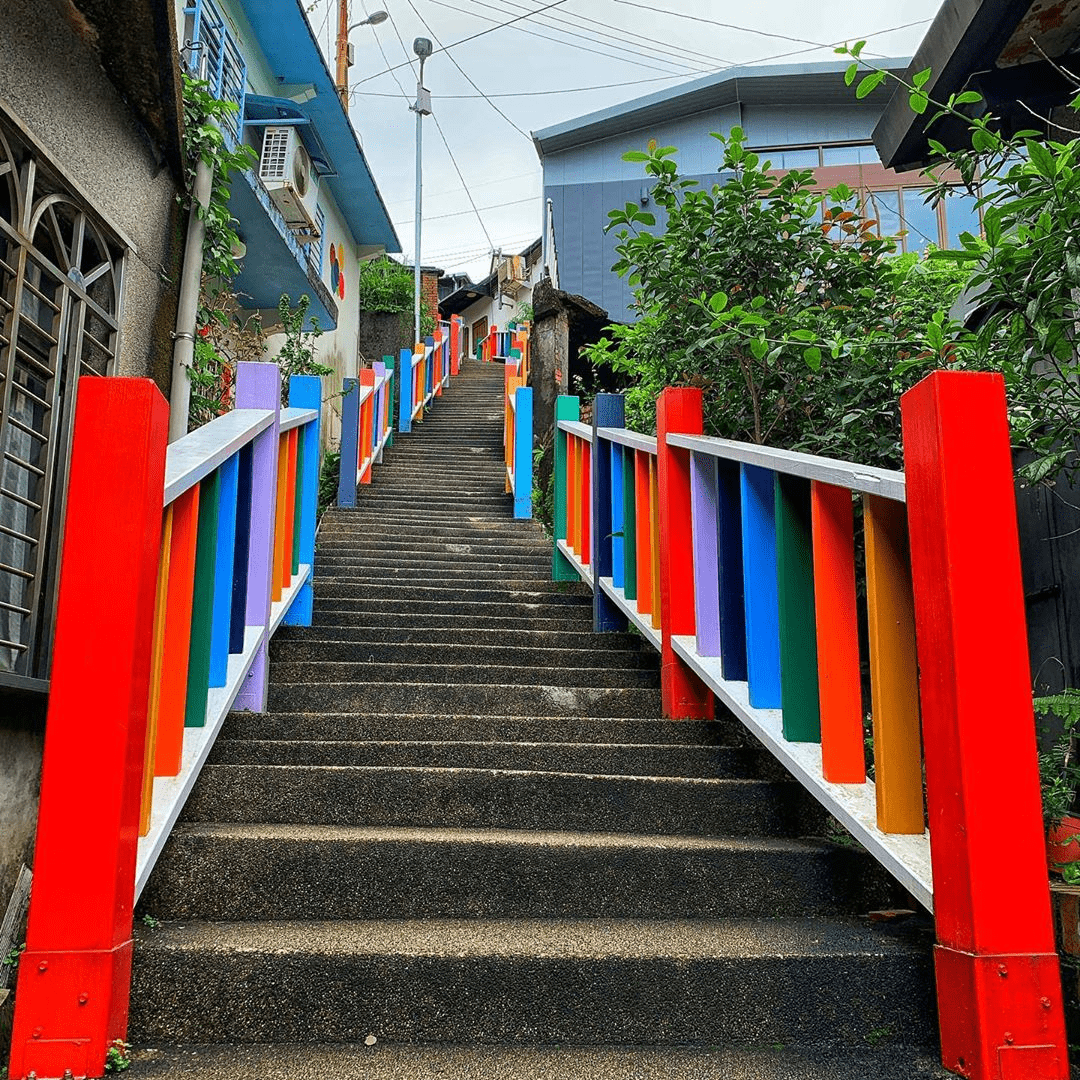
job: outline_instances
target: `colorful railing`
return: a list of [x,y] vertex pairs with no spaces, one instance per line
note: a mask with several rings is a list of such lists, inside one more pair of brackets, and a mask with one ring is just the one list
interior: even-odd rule
[[[578,399],[561,397],[556,404],[554,578],[586,580],[593,588],[595,630],[620,630],[632,623],[661,654],[662,699],[665,716],[711,718],[718,700],[935,916],[943,1061],[950,1070],[974,1078],[1063,1078],[1068,1075],[1060,977],[1051,921],[1008,430],[1002,380],[995,375],[937,372],[902,397],[905,469],[902,473],[702,436],[701,390],[667,389],[658,400],[657,438],[626,431],[622,396],[598,395],[591,427],[580,423]],[[862,504],[875,778],[868,780],[864,747],[853,499]]]
[[339,506],[356,506],[357,485],[371,484],[374,464],[381,463],[384,449],[392,444],[393,424],[394,358],[386,355],[383,361],[374,363],[372,368],[361,370],[357,379],[347,378],[343,380],[340,472],[337,500]]
[[398,430],[403,433],[412,431],[412,421],[422,421],[425,409],[436,396],[441,396],[452,375],[458,372],[461,356],[461,321],[456,315],[449,323],[441,322],[437,325],[434,334],[421,343],[417,343],[412,350],[403,349],[401,353],[401,382]]
[[132,909],[231,708],[266,711],[268,642],[282,622],[310,625],[319,469],[320,379],[306,375],[290,379],[290,409],[280,409],[280,370],[270,363],[242,363],[238,367],[235,410],[166,447],[169,409],[153,382],[145,379],[84,379],[79,382],[71,462],[25,966],[18,987],[10,1070],[11,1077],[102,1076],[108,1046],[126,1033],[132,945]]
[[533,391],[526,383],[524,358],[516,347],[511,352],[511,357],[505,361],[504,420],[504,455],[506,474],[506,492],[514,498],[514,518],[532,518],[533,462],[532,450],[533,438]]
[[527,382],[530,374],[531,362],[529,345],[530,335],[530,327],[528,323],[510,323],[506,331],[499,331],[496,327],[492,327],[487,336],[481,340],[478,346],[479,359],[486,362],[498,362],[512,355],[513,350],[518,350],[523,361],[523,374]]

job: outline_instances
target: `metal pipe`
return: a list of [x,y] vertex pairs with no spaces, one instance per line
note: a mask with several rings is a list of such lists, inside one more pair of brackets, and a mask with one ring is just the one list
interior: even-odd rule
[[210,201],[213,177],[212,168],[200,157],[197,163],[194,180],[192,205],[189,218],[179,292],[174,343],[170,399],[169,442],[173,441],[187,434],[191,394],[189,372],[193,362],[203,261],[203,245],[205,233],[205,211]]

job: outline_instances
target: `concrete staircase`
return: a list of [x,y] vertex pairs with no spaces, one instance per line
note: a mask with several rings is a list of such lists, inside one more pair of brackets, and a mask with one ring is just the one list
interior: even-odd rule
[[148,887],[140,909],[163,921],[160,929],[139,928],[130,1026],[141,1076],[177,1077],[555,1080],[568,1078],[916,1080],[939,1076],[927,924],[874,922],[866,914],[900,899],[862,853],[825,841],[822,814],[733,723],[660,721],[657,655],[634,635],[593,636],[588,590],[550,582],[550,546],[536,526],[512,521],[502,478],[501,369],[470,363],[412,436],[400,436],[354,511],[330,511],[320,529],[314,627],[282,630],[274,642],[269,712],[232,715]]

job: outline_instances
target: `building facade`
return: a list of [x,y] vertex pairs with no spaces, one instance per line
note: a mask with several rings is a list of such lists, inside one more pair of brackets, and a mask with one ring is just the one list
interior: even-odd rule
[[[644,150],[654,138],[659,146],[676,146],[680,173],[707,187],[717,183],[720,145],[709,134],[742,127],[747,147],[772,162],[774,170],[813,169],[820,190],[844,183],[856,190],[864,214],[879,221],[882,234],[899,235],[902,251],[922,251],[931,244],[948,248],[962,231],[979,231],[975,198],[961,191],[935,209],[925,204],[927,182],[918,172],[898,173],[884,167],[870,136],[893,90],[888,81],[861,101],[843,79],[845,62],[734,69],[534,132],[534,142],[542,164],[546,219],[544,264],[559,289],[585,298],[607,311],[612,321],[633,321],[631,287],[609,269],[617,261],[615,232],[605,233],[609,210],[634,201],[652,212],[649,181],[639,164],[621,160],[627,150]],[[905,71],[907,59],[881,61],[888,70]]]
[[214,95],[237,105],[237,124],[232,136],[253,148],[260,165],[233,180],[231,202],[244,248],[235,287],[241,306],[261,312],[271,357],[285,341],[275,330],[279,298],[286,293],[294,305],[302,294],[310,298],[309,314],[324,332],[317,345],[316,359],[335,371],[325,379],[326,399],[323,439],[333,443],[339,436],[339,412],[335,405],[343,377],[355,377],[358,368],[359,310],[356,293],[360,262],[388,252],[400,252],[400,244],[370,168],[299,0],[175,0],[181,58],[188,72],[208,82]]

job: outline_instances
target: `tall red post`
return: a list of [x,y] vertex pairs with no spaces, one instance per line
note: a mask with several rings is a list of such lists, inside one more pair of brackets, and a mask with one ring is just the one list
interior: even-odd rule
[[38,1078],[102,1076],[108,1045],[126,1034],[132,957],[132,915],[148,710],[156,581],[161,539],[168,406],[152,380],[85,377],[79,381],[62,556],[56,628],[26,953],[21,958],[9,1076],[23,1080],[33,1071]]
[[690,452],[667,446],[666,435],[674,433],[700,435],[703,431],[702,391],[696,388],[669,388],[663,389],[657,404],[657,481],[658,485],[660,608],[662,644],[661,657],[661,684],[663,713],[668,718],[712,718],[714,713],[713,695],[674,651],[671,644],[671,635],[695,635],[696,629],[693,564]]
[[450,347],[451,377],[459,374],[461,358],[461,318],[458,314],[451,317],[450,340]]
[[915,606],[937,938],[935,954],[943,1060],[947,1068],[973,1080],[1064,1080],[1068,1073],[1060,975],[1051,919],[1010,445],[1003,380],[998,374],[936,371],[901,398],[909,531]]

